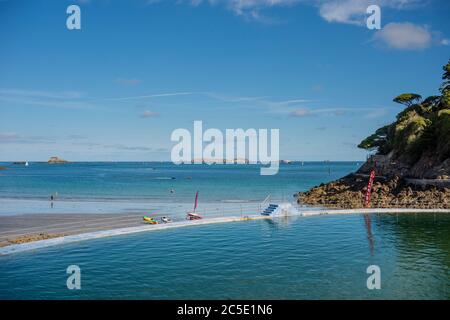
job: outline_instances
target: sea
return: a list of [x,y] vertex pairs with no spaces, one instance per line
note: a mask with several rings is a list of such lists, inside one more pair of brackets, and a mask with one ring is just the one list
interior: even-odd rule
[[[413,214],[380,214],[360,214],[299,217],[289,217],[171,229],[92,240],[45,248],[0,257],[0,299],[450,299],[450,215],[441,213]],[[273,176],[261,176],[258,165],[176,165],[166,162],[95,162],[60,164],[30,162],[28,166],[0,162],[7,169],[0,171],[0,215],[35,214],[46,213],[65,214],[120,213],[135,212],[145,214],[157,212],[169,215],[192,208],[197,190],[199,194],[198,209],[206,215],[215,213],[238,214],[255,214],[254,210],[266,200],[296,203],[295,193],[355,172],[362,162],[297,162],[281,165],[279,173]],[[70,290],[67,286],[67,267],[77,265],[81,273],[80,290]],[[378,271],[378,287],[369,284],[374,268]],[[50,204],[51,194],[54,198],[53,208]]]

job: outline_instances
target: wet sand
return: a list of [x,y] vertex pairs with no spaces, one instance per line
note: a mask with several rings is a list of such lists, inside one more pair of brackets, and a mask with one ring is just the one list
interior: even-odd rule
[[8,216],[0,216],[0,247],[39,240],[103,230],[140,226],[145,225],[142,219],[143,214],[132,213],[128,214],[53,214],[32,214]]

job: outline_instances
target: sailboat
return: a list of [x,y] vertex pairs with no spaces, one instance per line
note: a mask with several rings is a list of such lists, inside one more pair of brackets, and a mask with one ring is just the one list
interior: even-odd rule
[[198,204],[198,196],[199,192],[197,191],[196,193],[194,205],[194,209],[193,212],[188,212],[186,216],[186,219],[189,220],[196,220],[203,219],[201,218],[203,217],[198,214],[194,212],[196,211]]

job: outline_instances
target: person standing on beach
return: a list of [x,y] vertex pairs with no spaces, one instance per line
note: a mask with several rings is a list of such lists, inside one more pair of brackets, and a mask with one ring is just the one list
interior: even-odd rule
[[53,193],[50,197],[51,205],[51,207],[52,209],[54,204],[53,203],[54,198]]

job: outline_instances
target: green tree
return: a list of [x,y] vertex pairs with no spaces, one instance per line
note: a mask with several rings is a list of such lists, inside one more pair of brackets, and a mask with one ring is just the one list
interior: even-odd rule
[[425,107],[432,107],[439,103],[441,96],[428,96],[422,103],[422,105]]
[[380,128],[373,134],[362,141],[357,147],[368,150],[373,150],[377,149],[379,153],[383,154],[387,154],[390,150],[389,143],[389,137],[391,129],[391,125],[387,125],[381,128]]
[[416,104],[420,102],[422,98],[421,95],[413,93],[405,93],[398,96],[393,99],[394,102],[402,104],[407,106],[408,107],[414,104]]
[[444,81],[442,85],[441,84],[440,92],[442,93],[441,102],[443,108],[447,108],[450,107],[450,59],[449,62],[444,66],[443,67],[444,73],[442,77]]

